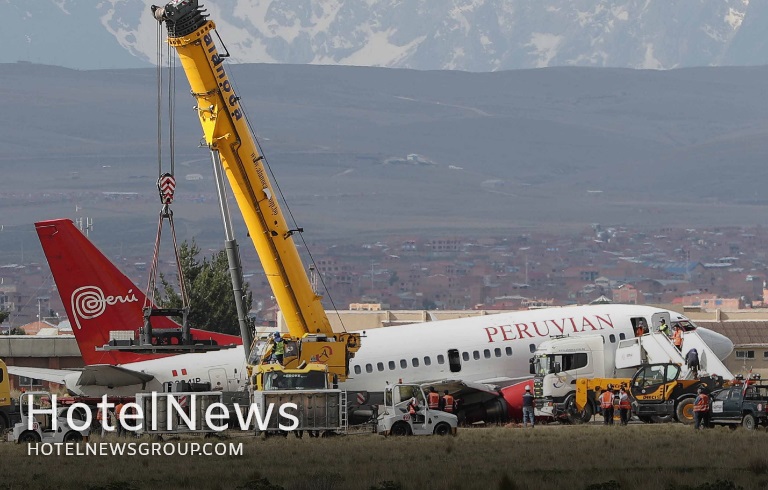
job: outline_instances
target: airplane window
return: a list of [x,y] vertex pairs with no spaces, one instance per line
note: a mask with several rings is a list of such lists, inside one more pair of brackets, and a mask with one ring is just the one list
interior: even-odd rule
[[425,366],[430,366],[431,364],[431,360],[429,356],[425,356],[424,358],[424,362]]
[[400,367],[403,369],[407,368],[407,363],[405,359],[401,359],[400,362]]
[[389,361],[388,364],[389,370],[394,370],[396,366],[394,361]]
[[478,360],[480,359],[480,353],[477,351],[473,351],[473,359]]
[[624,333],[620,333],[619,335],[619,339],[621,340],[625,340],[626,337]]
[[361,374],[361,367],[359,365],[355,365],[354,368],[355,375],[356,374]]
[[445,361],[444,358],[445,357],[441,354],[437,356],[437,360],[438,364],[443,365]]
[[463,352],[462,355],[463,360],[465,361],[469,361],[469,353],[467,352]]
[[610,334],[609,339],[611,343],[615,343],[616,342],[616,338],[614,334]]
[[495,347],[494,352],[495,357],[501,357],[501,350],[500,348],[496,348]]
[[536,345],[534,344],[530,344],[529,347],[531,353],[534,353],[536,350]]
[[512,354],[512,348],[510,347],[506,347],[505,352],[507,356],[511,356]]
[[366,372],[368,373],[372,373],[373,371],[372,365],[370,364],[366,364]]
[[491,353],[489,349],[485,349],[483,352],[484,358],[487,359],[491,358]]
[[378,362],[377,365],[377,369],[378,371],[382,371],[384,370],[384,366],[382,362]]
[[418,358],[414,358],[413,357],[412,362],[413,367],[419,367],[419,360]]

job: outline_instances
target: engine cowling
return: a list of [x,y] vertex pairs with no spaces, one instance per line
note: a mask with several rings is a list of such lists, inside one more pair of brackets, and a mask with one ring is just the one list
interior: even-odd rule
[[508,412],[508,416],[510,420],[518,421],[522,421],[522,398],[525,391],[525,387],[529,386],[532,393],[534,388],[532,379],[502,388],[500,391],[507,404]]

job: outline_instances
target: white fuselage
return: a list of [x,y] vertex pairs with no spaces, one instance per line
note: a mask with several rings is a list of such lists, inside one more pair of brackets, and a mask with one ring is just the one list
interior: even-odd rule
[[[539,344],[553,336],[561,335],[572,336],[600,334],[605,338],[606,356],[611,356],[620,340],[634,336],[631,318],[643,317],[650,325],[653,318],[664,316],[677,320],[685,318],[678,313],[646,306],[628,305],[591,305],[521,311],[374,329],[365,333],[360,349],[350,363],[350,377],[340,387],[349,391],[382,391],[386,383],[431,381],[446,379],[488,383],[503,386],[531,377],[529,361]],[[161,390],[169,383],[181,381],[211,383],[211,388],[235,391],[246,387],[245,358],[242,347],[214,352],[182,355],[121,365],[127,369],[154,375],[155,379],[144,385],[133,385],[111,389],[109,393],[128,395],[143,391]],[[699,327],[699,334],[721,359],[730,354],[733,345],[729,338]],[[76,377],[66,379],[68,388],[77,393],[97,396],[105,392],[104,386],[78,386]]]

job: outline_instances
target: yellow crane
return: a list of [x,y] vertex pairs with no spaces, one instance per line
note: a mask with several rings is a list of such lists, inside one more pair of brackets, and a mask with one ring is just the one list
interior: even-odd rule
[[[328,373],[343,381],[348,376],[349,360],[360,347],[360,336],[355,333],[334,333],[321,302],[321,297],[313,290],[292,237],[300,228],[292,229],[288,226],[267,173],[265,162],[240,104],[240,100],[228,78],[223,61],[228,55],[219,54],[214,38],[215,26],[197,0],[174,0],[161,7],[151,6],[154,17],[166,26],[169,44],[176,50],[189,83],[203,131],[205,142],[211,151],[216,171],[223,170],[229,182],[279,307],[285,318],[290,335],[286,338],[291,348],[287,349],[282,367],[260,363],[263,370],[300,369],[311,363],[327,365]],[[229,226],[225,217],[225,230]]]

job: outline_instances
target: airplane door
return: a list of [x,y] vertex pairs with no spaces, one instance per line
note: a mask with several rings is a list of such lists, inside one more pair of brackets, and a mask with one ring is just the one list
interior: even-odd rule
[[652,315],[652,321],[651,332],[658,332],[661,319],[664,319],[666,324],[671,327],[671,320],[670,315],[666,312],[660,312]]
[[227,389],[227,379],[226,370],[223,368],[218,368],[214,369],[210,369],[209,372],[210,382],[211,386],[211,390],[216,391],[223,391]]
[[450,372],[461,372],[461,360],[459,352],[457,349],[448,349],[448,360]]

